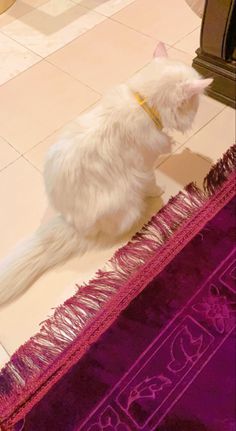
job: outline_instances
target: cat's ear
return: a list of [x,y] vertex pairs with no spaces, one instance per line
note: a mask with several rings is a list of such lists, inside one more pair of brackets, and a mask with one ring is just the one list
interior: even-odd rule
[[183,84],[183,91],[186,98],[190,98],[195,95],[203,93],[206,88],[211,84],[212,84],[213,80],[212,78],[208,78],[204,79],[195,79],[190,81]]
[[155,58],[168,57],[167,51],[164,43],[163,42],[159,42],[156,47],[154,51],[153,56]]

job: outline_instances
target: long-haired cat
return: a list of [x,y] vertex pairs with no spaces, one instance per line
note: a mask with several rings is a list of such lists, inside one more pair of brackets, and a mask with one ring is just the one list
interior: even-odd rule
[[199,95],[213,80],[202,79],[194,69],[184,64],[168,59],[164,44],[158,43],[151,63],[126,83],[115,88],[92,109],[76,119],[76,130],[70,131],[51,147],[47,156],[44,173],[47,194],[50,202],[59,214],[46,225],[39,228],[33,236],[18,246],[11,255],[2,261],[0,267],[0,304],[16,296],[31,285],[44,271],[65,260],[75,253],[83,253],[94,240],[100,235],[116,238],[129,231],[140,218],[145,208],[145,196],[157,194],[158,188],[155,181],[154,164],[159,155],[171,151],[171,140],[164,130],[175,129],[183,132],[191,126],[198,107]]

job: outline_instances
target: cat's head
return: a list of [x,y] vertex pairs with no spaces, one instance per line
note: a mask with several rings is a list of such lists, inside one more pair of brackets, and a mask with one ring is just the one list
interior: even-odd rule
[[213,79],[204,79],[190,66],[178,61],[169,59],[165,45],[160,42],[155,49],[153,59],[150,64],[137,74],[133,82],[137,90],[141,92],[153,108],[157,109],[160,113],[164,127],[168,129],[175,129],[183,132],[190,128],[192,124],[199,105],[199,95],[203,93],[206,88],[212,83]]

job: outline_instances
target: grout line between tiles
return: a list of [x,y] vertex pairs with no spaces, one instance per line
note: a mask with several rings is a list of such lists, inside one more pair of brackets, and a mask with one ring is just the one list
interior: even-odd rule
[[[113,18],[113,17],[116,13],[109,17],[110,20],[126,27],[136,32],[137,33],[147,37],[152,40],[156,42],[157,42],[161,39],[157,38],[155,38],[152,36],[142,31],[136,29],[132,27]],[[195,28],[188,33],[183,36],[180,40],[176,41],[172,44],[168,43],[170,42],[165,42],[165,40],[162,40],[162,42],[164,42],[167,47],[174,47],[174,45],[187,36],[197,29],[199,26]],[[182,51],[188,54],[190,54],[185,51]]]
[[2,168],[0,170],[0,174],[4,171],[10,166],[14,164],[21,159],[25,160],[28,163],[42,176],[42,173],[39,168],[38,168],[29,160],[22,154],[21,155],[6,165]]
[[173,43],[175,44],[171,45],[171,47],[175,47],[176,44],[180,42],[188,36],[190,35],[200,27],[202,26],[200,25],[198,26],[193,30],[185,35],[185,36],[181,38],[175,42]]
[[[78,117],[91,108],[97,104],[99,102],[97,101],[90,104],[85,108],[81,111],[74,117],[70,120],[64,123],[59,127],[55,129],[49,134],[42,139],[25,152],[21,153],[21,156],[31,163],[28,159],[27,156],[27,154],[31,152],[34,149],[36,149],[36,147],[57,132],[61,130],[63,130],[64,127],[71,122],[72,122]],[[38,168],[37,169],[38,171]]]
[[23,157],[22,155],[18,155],[20,156],[18,157],[12,161],[10,162],[2,168],[0,169],[0,173],[1,173],[10,166],[12,165]]
[[[98,23],[94,24],[94,26],[86,30],[67,43],[46,56],[43,56],[20,42],[16,39],[3,31],[4,27],[6,27],[12,23],[6,25],[6,26],[1,27],[0,32],[1,33],[6,37],[8,37],[12,40],[31,52],[36,55],[43,59],[44,59],[60,50],[81,36],[92,30],[98,25],[105,21],[105,20],[110,18],[100,13],[95,12],[97,13],[96,14],[101,16],[101,17],[105,18],[104,20]],[[93,10],[80,6],[82,8],[89,12]],[[23,17],[33,12],[31,11],[21,16],[22,17]],[[79,6],[79,4],[74,3],[73,0],[70,0],[73,4]],[[17,18],[12,22],[19,20],[21,20]],[[38,8],[33,9],[37,11]],[[66,25],[65,27],[62,28],[66,28]]]
[[168,48],[167,46],[167,52],[169,48],[170,49],[173,49],[177,51],[182,54],[184,54],[188,56],[189,56],[189,59],[190,57],[192,62],[193,58],[192,56],[189,52],[182,50],[184,49],[177,48],[176,46],[172,45],[170,47],[170,44]]
[[[131,26],[121,22],[116,19],[113,18],[113,17],[116,13],[109,17],[109,18],[111,21],[123,26],[137,33],[138,34],[140,34],[156,42],[160,40],[159,39],[152,36],[148,34],[143,32],[143,31],[138,30],[132,27]],[[170,45],[164,41],[161,41],[165,43],[165,45],[172,46]]]
[[[94,8],[90,8],[87,6],[83,5],[82,7],[83,7],[91,11],[95,11],[94,12],[106,17],[107,18],[109,18],[115,14],[120,12],[121,11],[122,11],[127,8],[137,0],[132,0],[129,4],[123,7],[119,10],[115,12],[110,15],[105,15],[105,14],[101,12],[96,10],[99,6],[99,5]],[[71,0],[74,4],[78,5],[77,1]]]
[[[48,58],[51,54],[45,57],[43,57],[36,53],[7,34],[6,34],[0,30],[2,34],[8,37],[15,42],[35,54],[39,56],[40,60],[7,81],[0,85],[3,85],[25,72],[34,66],[36,66],[43,61],[45,61],[57,69],[65,73],[73,79],[85,86],[94,92],[99,96],[101,96],[100,92],[87,84],[53,63]],[[142,34],[150,39],[154,40],[152,36],[148,35],[137,30],[112,18],[117,12],[109,16],[104,15],[94,9],[83,6],[86,10],[95,12],[105,17],[105,19],[103,22],[107,19],[111,21],[115,22],[132,30],[139,34]],[[52,53],[52,54],[63,49],[66,46],[73,42],[81,36],[94,29],[98,25],[103,23],[98,23],[94,25],[94,26],[72,40],[62,47]],[[31,148],[22,154],[23,155],[27,154],[34,148],[58,130],[62,129],[67,123],[66,123],[55,130],[40,141]],[[219,114],[226,108],[224,108],[218,113],[210,120],[203,126],[194,133],[187,141],[182,144],[180,144],[176,150],[187,144],[188,141]],[[180,39],[173,44],[168,46],[168,48],[173,48],[175,44],[182,40],[187,36],[195,31],[199,26],[197,27]],[[80,112],[78,115],[80,115],[89,108],[97,103],[97,102],[93,103]],[[21,154],[13,145],[8,142],[11,147],[19,154]],[[123,10],[129,7],[135,1],[120,9]],[[175,49],[186,54],[190,54],[182,50],[175,48]],[[147,63],[146,63],[136,71],[140,70],[145,67]],[[31,163],[25,156],[24,158],[31,164]],[[73,4],[79,5],[78,4],[72,0]],[[33,11],[31,11],[23,15],[24,16]],[[6,166],[7,168],[11,163]],[[1,171],[6,168],[4,167]],[[19,159],[18,157],[15,161]],[[38,170],[33,164],[33,166]]]
[[[34,149],[41,143],[58,131],[62,129],[69,123],[78,117],[76,116],[68,122],[64,123],[63,125],[56,129],[51,133],[41,140],[31,148],[25,152],[21,153],[20,154],[18,150],[15,151],[19,154],[19,157],[18,157],[11,162],[7,164],[7,165],[0,169],[0,173],[20,159],[22,158],[27,162],[42,175],[42,173],[40,169],[35,165],[27,158],[27,154],[31,152]],[[181,144],[180,143],[175,141],[176,147],[174,151],[169,155],[161,162],[156,165],[156,169],[157,168],[163,164],[169,159],[180,149],[187,146],[187,144],[191,139],[194,136],[200,131],[204,128],[219,115],[228,107],[224,107],[206,123],[201,127],[191,136],[187,139],[187,141]],[[79,116],[81,115],[89,109],[96,105],[97,101],[93,103],[88,106],[77,115]],[[196,154],[196,156],[197,156],[204,160],[205,162],[210,163],[208,159],[200,154]],[[3,138],[11,147],[15,150],[15,147],[13,146],[7,141]]]
[[32,166],[30,167],[32,167],[42,176],[43,174],[38,167],[33,164],[30,160],[25,157],[25,155],[22,155],[22,158]]
[[4,140],[8,145],[20,155],[21,155],[20,151],[13,146],[6,138],[1,135],[0,134],[0,138]]
[[[0,88],[24,73],[35,66],[43,62],[45,62],[49,64],[61,72],[64,73],[74,80],[78,82],[101,97],[101,93],[97,92],[99,91],[91,87],[87,84],[77,78],[63,69],[63,68],[58,67],[58,65],[54,64],[55,63],[49,61],[47,56],[46,58],[41,58],[38,62],[33,64],[24,70],[20,72],[16,75],[10,78],[6,81],[1,84],[0,83]],[[15,148],[12,144],[8,143],[14,148],[15,150]],[[18,150],[15,151],[19,152]],[[3,139],[7,140],[4,138],[3,138]]]
[[48,57],[45,57],[44,61],[46,62],[57,69],[61,72],[65,73],[68,76],[81,84],[86,87],[90,90],[97,94],[97,95],[101,97],[103,95],[96,89],[95,89],[79,79],[70,73],[66,70],[65,70],[61,67],[60,67],[56,64],[55,64],[48,59]]
[[[94,92],[99,96],[101,96],[101,93],[97,92],[99,91],[91,87],[87,84],[77,78],[63,69],[64,68],[57,67],[59,66],[55,64],[49,60],[48,59],[48,58],[51,54],[50,55],[43,58],[44,57],[39,57],[41,58],[38,62],[31,65],[16,75],[10,78],[6,81],[0,84],[0,88],[24,73],[35,66],[43,62],[45,62],[49,64],[54,67],[61,72],[64,73],[74,80],[80,83],[89,89]],[[14,146],[10,144],[14,149],[16,148]],[[23,46],[25,49],[25,46],[24,45],[20,45]],[[65,47],[63,47],[59,49],[63,49]],[[11,38],[14,42],[15,40]],[[35,54],[32,50],[31,52]],[[4,138],[3,138],[3,139],[7,140]]]
[[[5,37],[7,37],[30,52],[39,57],[39,61],[33,64],[17,74],[0,85],[0,87],[23,73],[26,71],[42,62],[44,60],[56,67],[60,70],[66,73],[64,69],[58,67],[47,58],[63,49],[67,46],[74,42],[82,36],[93,30],[97,26],[103,23],[107,20],[114,22],[131,30],[138,34],[140,34],[146,37],[151,40],[155,41],[159,40],[143,32],[137,30],[126,24],[120,22],[112,18],[117,12],[110,16],[107,16],[88,8],[84,6],[82,7],[89,11],[93,11],[99,15],[105,18],[104,20],[96,24],[92,27],[70,41],[64,45],[46,56],[43,56],[34,51],[30,48],[8,34],[3,31],[4,27],[1,28],[0,31]],[[79,80],[69,73],[68,75],[80,82],[86,86],[99,94],[97,90],[91,87],[82,81]],[[166,43],[167,49],[173,47],[179,41],[175,41],[172,45]],[[189,34],[196,30],[199,26],[193,30],[185,35],[181,40]],[[189,55],[186,51],[180,50],[178,48],[174,48],[182,52]],[[127,9],[130,5],[128,5],[121,9],[122,10]],[[79,4],[72,1],[74,5],[78,5]],[[24,16],[32,12],[31,11],[23,15]]]
[[0,88],[7,84],[9,82],[13,80],[24,73],[25,72],[32,68],[32,67],[36,66],[40,63],[44,61],[44,59],[40,57],[41,58],[38,62],[31,65],[14,76],[13,76],[4,82],[0,84]]
[[[188,149],[186,146],[187,144],[191,139],[194,136],[200,131],[204,128],[219,115],[228,107],[226,106],[225,106],[215,115],[206,123],[202,126],[195,132],[183,143],[181,143],[181,144],[175,141],[175,144],[177,144],[177,146],[174,151],[165,158],[162,162],[155,166],[157,167],[157,168],[167,161],[169,159],[179,150],[182,148],[184,148]],[[211,165],[211,164],[208,159],[200,154],[196,154],[196,155]]]
[[[222,113],[227,107],[228,106],[224,106],[221,110],[208,121],[196,131],[182,144],[181,145],[179,148],[183,147],[181,146],[186,146],[189,141],[203,129],[212,121]],[[199,157],[204,158],[202,159],[207,160],[206,157],[199,155]]]
[[[89,9],[87,10],[92,10],[97,13],[103,16],[104,16],[112,21],[124,26],[136,32],[137,33],[147,37],[155,41],[156,41],[160,40],[155,38],[154,37],[143,32],[132,27],[113,18],[115,14],[122,12],[133,4],[137,0],[133,0],[131,3],[125,6],[119,10],[115,12],[110,15],[104,15],[103,13],[99,12],[96,11],[96,7],[95,9],[91,8],[87,8],[89,7],[83,5],[83,7]],[[163,41],[167,46],[172,47],[177,43],[192,33],[198,28],[202,25],[200,23],[199,25],[189,32],[185,34],[182,38],[174,42],[174,44],[170,44]],[[70,0],[74,3],[78,5],[74,0]],[[184,51],[183,51],[183,52],[187,53]]]
[[[49,57],[55,53],[65,48],[63,47],[45,57],[44,60],[48,62],[50,64],[54,66],[65,73],[66,73],[71,77],[75,79],[79,82],[84,85],[91,90],[95,91],[98,95],[102,96],[104,94],[102,93],[101,93],[96,89],[90,86],[73,75],[66,71],[61,67],[60,67],[50,60]],[[128,26],[117,21],[113,20],[109,17],[105,17],[110,21],[115,22],[120,25],[128,28],[138,34],[145,36],[154,41],[154,39],[150,36],[140,32]],[[79,37],[84,35],[85,33],[83,33],[75,39],[70,42],[64,46],[69,45],[76,41]],[[135,73],[136,73],[146,66],[149,62],[147,62],[138,69]],[[96,26],[87,31],[86,30],[86,34],[94,29]],[[171,48],[171,46],[167,44],[166,43],[167,49]],[[98,25],[104,23],[106,20],[101,23],[96,24]]]
[[[2,27],[1,26],[0,32],[2,35],[8,38],[14,42],[21,46],[25,49],[29,51],[40,58],[42,59],[45,57],[43,57],[39,54],[34,51],[30,48],[23,44],[19,41],[3,31],[1,30],[5,27],[7,27],[7,25]],[[17,20],[16,18],[15,22]]]
[[[125,23],[123,23],[112,17],[121,11],[117,11],[119,12],[116,12],[107,18],[114,22],[131,30],[138,34],[139,34],[148,38],[153,41],[158,42],[160,39],[152,36],[142,31],[136,29],[129,25]],[[163,40],[161,41],[164,42],[167,47],[167,49],[173,47],[173,45],[168,43]],[[128,8],[131,5],[127,5],[126,7],[121,10]],[[195,29],[193,31],[197,29],[195,27]],[[186,33],[186,35],[184,37],[188,35]],[[173,42],[176,43],[178,42]]]
[[[103,21],[96,24],[85,32],[81,34],[74,39],[69,42],[60,48],[51,53],[44,57],[42,58],[46,59],[57,52],[63,49],[67,46],[73,43],[78,39],[88,33],[93,31],[95,27],[99,26],[100,25],[107,21],[115,22],[116,23],[133,31],[138,34],[142,35],[153,41],[157,41],[159,39],[155,39],[151,36],[141,32],[127,25],[113,19],[109,16],[107,16],[100,14],[101,15],[106,18]],[[168,49],[169,48],[172,46],[166,43]]]

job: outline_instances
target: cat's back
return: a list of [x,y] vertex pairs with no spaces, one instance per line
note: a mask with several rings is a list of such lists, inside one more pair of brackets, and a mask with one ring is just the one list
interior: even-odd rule
[[110,156],[111,151],[115,153],[119,152],[119,146],[121,139],[121,133],[123,133],[125,119],[122,116],[126,117],[125,112],[127,105],[129,96],[126,85],[121,85],[115,88],[90,109],[83,113],[67,124],[63,131],[54,144],[49,150],[46,157],[44,174],[48,177],[53,177],[54,181],[66,172],[70,172],[71,176],[75,170],[78,176],[81,169],[84,170],[86,166],[95,161],[101,163],[105,163]]

